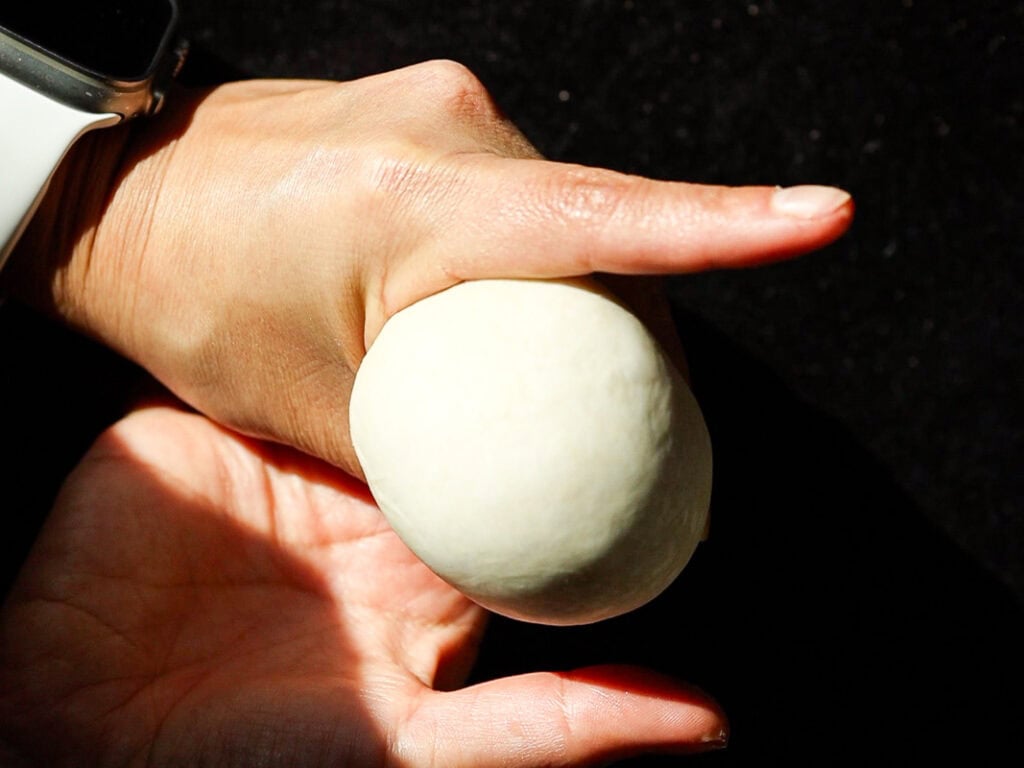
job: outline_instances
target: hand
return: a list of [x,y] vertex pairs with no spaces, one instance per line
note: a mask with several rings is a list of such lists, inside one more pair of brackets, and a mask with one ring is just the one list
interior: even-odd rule
[[721,188],[651,181],[600,170],[546,162],[496,110],[479,82],[458,64],[434,62],[348,83],[255,80],[171,99],[172,108],[126,144],[126,131],[102,131],[89,138],[66,163],[10,267],[14,289],[142,364],[185,401],[235,430],[287,443],[361,475],[348,435],[347,407],[352,381],[365,350],[389,316],[415,301],[466,279],[493,277],[556,277],[591,273],[660,274],[749,265],[808,251],[837,238],[849,223],[853,208],[846,193],[828,189]]
[[484,612],[429,572],[397,539],[359,484],[340,471],[288,449],[241,438],[192,413],[156,406],[138,411],[105,433],[72,474],[0,614],[0,759],[5,747],[35,765],[439,766],[472,768],[587,764],[652,749],[686,752],[712,747],[723,737],[724,721],[716,706],[697,693],[638,669],[596,668],[496,680],[457,690],[469,670],[483,626]]

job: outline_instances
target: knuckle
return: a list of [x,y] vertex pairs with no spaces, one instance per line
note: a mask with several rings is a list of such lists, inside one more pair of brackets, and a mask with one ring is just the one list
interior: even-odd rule
[[609,224],[628,203],[635,193],[635,184],[631,177],[600,169],[569,167],[549,179],[549,188],[543,191],[554,214],[559,218],[579,224],[588,224],[599,228]]
[[485,87],[472,71],[464,65],[454,61],[441,59],[420,64],[424,88],[427,96],[445,112],[460,118],[483,119],[492,119],[497,113],[490,95]]
[[606,170],[571,166],[552,174],[538,191],[540,215],[555,229],[571,234],[573,268],[579,275],[597,270],[595,258],[624,231],[643,231],[648,225],[649,205],[644,191],[645,179]]
[[440,160],[430,161],[400,152],[394,152],[375,157],[365,164],[364,176],[378,203],[393,209],[420,210],[432,205],[440,207],[456,198],[462,180],[457,167]]
[[426,81],[435,85],[439,91],[445,91],[451,93],[460,93],[466,91],[483,90],[482,84],[468,67],[456,61],[447,59],[436,59],[419,65],[420,72]]

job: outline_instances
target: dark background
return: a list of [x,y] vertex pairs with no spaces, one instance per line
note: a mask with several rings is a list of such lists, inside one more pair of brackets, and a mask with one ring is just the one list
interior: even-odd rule
[[[958,754],[970,765],[1024,765],[1024,425],[1020,384],[1024,370],[1022,290],[1024,114],[1024,2],[898,0],[686,3],[663,0],[488,2],[264,0],[260,3],[184,0],[186,28],[196,50],[185,76],[207,79],[239,74],[352,78],[436,57],[458,59],[474,71],[513,120],[547,156],[663,178],[727,184],[831,183],[852,191],[859,210],[850,235],[822,252],[782,266],[673,278],[672,297],[716,450],[713,535],[668,594],[632,615],[584,629],[549,629],[496,620],[484,645],[476,678],[525,670],[617,661],[642,663],[694,681],[719,698],[731,717],[734,735],[728,752],[692,759],[693,765],[917,764]],[[4,467],[4,479],[29,510],[43,509],[57,482],[98,429],[114,415],[133,379],[133,369],[107,353],[9,304],[0,311],[10,441],[18,455]],[[648,758],[629,765],[675,765],[677,758]]]

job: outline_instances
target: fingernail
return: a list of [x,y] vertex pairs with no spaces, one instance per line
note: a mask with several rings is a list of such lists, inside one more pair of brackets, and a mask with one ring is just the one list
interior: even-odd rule
[[810,220],[824,217],[834,212],[850,200],[850,195],[843,190],[833,187],[813,185],[803,185],[786,188],[778,188],[772,196],[771,207],[778,213],[799,219]]

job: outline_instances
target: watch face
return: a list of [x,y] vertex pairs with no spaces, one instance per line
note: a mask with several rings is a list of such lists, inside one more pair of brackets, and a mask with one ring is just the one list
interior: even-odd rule
[[164,44],[176,12],[174,0],[81,0],[69,3],[64,0],[1,0],[0,5],[0,26],[13,36],[79,70],[105,80],[130,81],[142,80],[149,75]]

